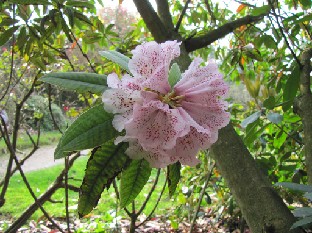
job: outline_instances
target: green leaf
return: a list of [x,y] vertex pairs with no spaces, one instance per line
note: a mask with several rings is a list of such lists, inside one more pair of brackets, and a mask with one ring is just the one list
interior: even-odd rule
[[112,125],[113,114],[107,113],[104,109],[103,105],[98,105],[93,107],[79,116],[65,132],[60,141],[55,151],[54,158],[58,159],[66,156],[66,152],[78,151],[93,148],[99,146],[108,141],[116,137],[118,133]]
[[277,44],[272,36],[268,35],[264,35],[262,36],[255,39],[255,40],[257,47],[259,47],[263,44],[269,49],[276,49],[277,45]]
[[290,75],[289,75],[285,85],[283,89],[283,98],[284,104],[282,107],[284,111],[286,111],[292,106],[294,98],[296,97],[297,92],[299,88],[300,73],[300,69],[298,65],[296,65],[293,69]]
[[13,26],[15,27],[11,27],[6,30],[2,33],[1,32],[0,39],[0,46],[4,45],[12,36],[14,33],[19,27],[20,26]]
[[275,148],[279,149],[283,144],[287,138],[287,134],[282,130],[280,130],[274,138],[273,145]]
[[122,173],[120,188],[120,207],[123,208],[125,207],[133,201],[141,191],[148,180],[150,176],[152,168],[151,168],[149,164],[146,160],[142,159],[143,160],[133,160],[130,164],[128,168],[124,171]]
[[267,13],[271,8],[269,5],[265,5],[261,7],[252,8],[254,9],[251,11],[251,15],[255,16]]
[[66,5],[68,6],[77,7],[87,7],[85,8],[91,9],[95,8],[95,5],[92,3],[91,2],[78,0],[74,1],[68,0],[70,1],[66,1]]
[[125,165],[129,157],[124,153],[128,146],[127,143],[121,143],[117,145],[114,144],[113,139],[93,151],[91,156],[88,161],[84,178],[80,190],[78,206],[78,213],[80,217],[81,217],[91,212],[93,208],[97,206],[98,200],[99,200],[104,189],[109,187],[114,178],[120,173],[122,169]]
[[311,216],[312,214],[312,208],[310,207],[302,207],[300,208],[296,208],[293,213],[295,217],[302,217]]
[[275,97],[273,96],[269,96],[268,98],[264,100],[263,105],[264,107],[271,110],[275,108]]
[[179,67],[177,63],[173,63],[170,69],[169,74],[168,80],[171,87],[172,89],[176,83],[180,80],[181,76],[181,72]]
[[42,81],[50,84],[55,85],[63,89],[81,92],[81,93],[85,92],[89,92],[97,94],[102,94],[107,87],[106,75],[101,75],[92,73],[74,72],[69,72],[63,73],[59,72],[61,73],[50,73],[44,76],[40,79]]
[[312,192],[312,186],[310,185],[299,184],[295,183],[287,182],[279,182],[274,185],[276,186],[282,186],[282,187],[290,189],[295,191],[308,192]]
[[182,163],[178,162],[177,163],[170,165],[167,167],[168,171],[167,173],[168,181],[169,196],[172,197],[175,192],[181,176],[180,175],[181,164]]
[[275,124],[278,124],[282,122],[283,121],[283,117],[282,115],[278,113],[271,112],[267,114],[267,117],[269,121]]
[[41,1],[35,0],[10,0],[7,2],[12,3],[18,4],[29,5],[51,5],[48,0],[39,0]]
[[241,126],[241,127],[245,128],[250,124],[254,122],[258,119],[260,118],[261,114],[261,113],[262,112],[258,111],[249,116],[245,119],[242,121]]
[[121,68],[125,70],[129,73],[131,73],[129,69],[128,64],[130,59],[124,55],[116,51],[99,51],[100,55],[113,62],[118,64]]
[[294,223],[290,229],[290,230],[295,229],[295,228],[304,226],[312,223],[312,216],[308,216],[310,217],[306,217]]

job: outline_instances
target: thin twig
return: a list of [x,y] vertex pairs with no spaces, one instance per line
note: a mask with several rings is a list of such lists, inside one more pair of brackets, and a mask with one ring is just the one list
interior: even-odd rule
[[154,207],[150,213],[146,218],[145,220],[140,223],[137,227],[139,227],[149,220],[154,213],[160,201],[165,190],[168,179],[166,179],[160,194],[158,199],[157,199],[156,203]]
[[51,117],[55,128],[62,134],[63,134],[63,133],[56,121],[54,115],[53,116],[52,106],[51,91],[51,84],[48,84],[48,106]]
[[[42,204],[41,205],[50,199],[51,199],[52,195],[60,188],[61,188],[65,187],[62,181],[64,176],[65,169],[63,169],[63,170],[53,183],[53,185],[48,188],[39,198],[38,196],[38,202],[33,203],[32,205],[28,207],[25,211],[6,231],[6,233],[10,233],[15,232],[23,225],[24,225],[29,218],[34,213],[38,210],[39,206],[38,203]],[[71,167],[74,163],[77,158],[79,158],[80,154],[79,152],[69,160],[69,167]],[[76,187],[76,189],[80,189],[78,188]]]
[[159,179],[161,169],[158,169],[157,172],[157,174],[153,185],[150,191],[144,201],[144,202],[141,207],[137,213],[137,216],[139,216],[145,208],[146,206],[146,205],[155,189]]
[[278,24],[279,30],[280,32],[286,44],[286,45],[290,51],[292,55],[296,61],[300,68],[302,68],[302,65],[299,59],[296,55],[292,48],[291,47],[289,43],[287,38],[284,33],[283,28],[280,23],[279,20],[279,19],[275,11],[275,9],[274,5],[271,0],[268,0],[268,2],[272,9],[273,13],[274,17],[275,15],[277,26]]
[[[14,56],[15,54],[14,49],[15,39],[15,35],[13,32],[12,39],[12,45],[11,52],[12,50],[11,59],[11,63],[9,79],[8,85],[3,95],[0,99],[1,102],[7,94],[10,88],[11,83],[13,78],[14,62]],[[14,28],[15,24],[15,19],[16,15],[15,8],[15,4],[12,5],[13,11],[13,25],[12,25]]]
[[177,23],[175,29],[176,33],[178,31],[181,24],[184,16],[186,13],[187,7],[188,9],[188,4],[189,4],[191,0],[187,0],[182,11]]
[[70,224],[69,209],[69,205],[68,184],[68,179],[69,163],[69,158],[67,155],[64,159],[65,165],[64,181],[65,187],[65,204],[66,218],[67,228],[67,232],[70,233]]
[[209,3],[208,0],[205,0],[204,2],[205,4],[209,14],[211,18],[211,23],[215,25],[216,24],[216,20],[217,20],[213,12],[212,8]]
[[[51,224],[57,228],[60,232],[65,233],[54,221],[45,210],[38,202],[38,200],[29,183],[22,169],[14,151],[13,146],[9,140],[6,140],[6,143],[10,152],[11,156],[14,160],[17,167],[23,180],[23,181],[27,188],[29,192],[35,201],[38,205],[38,206],[45,216],[51,223]],[[6,125],[4,124],[3,130],[0,126],[0,130],[2,131],[2,134],[7,135],[8,138],[8,133]],[[1,116],[1,121],[3,121],[2,123],[4,123],[3,118]]]
[[197,217],[201,204],[204,194],[209,182],[212,175],[213,170],[215,166],[215,162],[211,165],[210,169],[207,174],[206,177],[204,185],[201,190],[200,196],[198,202],[198,203],[194,212],[192,222],[190,227],[190,231],[188,232],[192,233],[194,228]]

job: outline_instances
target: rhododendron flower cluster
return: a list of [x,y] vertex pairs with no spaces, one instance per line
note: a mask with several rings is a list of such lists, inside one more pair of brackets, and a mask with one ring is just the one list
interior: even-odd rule
[[208,148],[217,140],[218,130],[229,123],[229,115],[227,111],[227,103],[222,99],[228,91],[228,85],[224,82],[216,64],[212,60],[205,66],[201,66],[202,59],[196,57],[186,71],[181,74],[181,78],[172,87],[168,80],[172,61],[180,55],[180,43],[176,41],[168,41],[161,44],[154,42],[148,42],[138,46],[132,51],[133,56],[128,65],[132,75],[126,74],[120,80],[116,73],[108,75],[107,82],[109,89],[103,93],[104,110],[115,114],[112,125],[120,132],[125,131],[125,135],[117,137],[114,143],[118,144],[123,141],[129,142],[129,147],[126,152],[131,159],[146,159],[152,167],[164,167],[179,161],[183,164],[193,166],[200,162],[196,157],[199,150]]

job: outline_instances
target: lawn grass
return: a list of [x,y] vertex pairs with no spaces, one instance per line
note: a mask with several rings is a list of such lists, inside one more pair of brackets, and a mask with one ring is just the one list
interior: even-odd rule
[[[62,135],[59,131],[42,131],[39,140],[39,145],[42,146],[46,145],[57,144]],[[23,150],[28,149],[33,147],[33,145],[29,137],[26,133],[20,133],[20,134],[17,140],[17,149],[19,150]],[[6,145],[3,139],[0,139],[0,152],[3,151],[7,151],[6,149]],[[36,143],[38,136],[38,135],[35,133],[31,134],[31,135]],[[2,153],[0,153],[0,157]]]
[[[6,196],[6,203],[0,210],[3,216],[11,216],[15,219],[20,216],[29,205],[33,203],[33,200],[22,180],[21,175],[14,175],[11,179],[9,187]],[[63,167],[62,165],[57,165],[47,169],[25,173],[30,184],[37,196],[41,195],[51,184],[59,174]],[[116,210],[116,199],[113,187],[104,191],[97,207],[92,211],[91,215],[101,215],[103,216],[109,212]],[[51,216],[63,218],[65,217],[64,198],[65,196],[64,189],[60,189],[52,196],[52,200],[58,201],[62,201],[62,203],[54,203],[48,202],[44,204],[44,208],[48,211]],[[70,179],[69,183],[79,187],[82,181],[88,157],[85,156],[78,159],[70,170],[69,177],[75,179]],[[158,185],[146,207],[144,212],[147,216],[153,208],[158,198],[165,180],[165,174],[161,174]],[[150,179],[144,188],[137,198],[136,208],[139,209],[147,194],[151,188],[157,172],[154,168]],[[70,215],[78,218],[76,209],[78,200],[78,193],[69,190],[69,199]],[[168,199],[168,191],[165,191],[161,204],[157,208],[156,212],[162,215],[166,213],[168,209],[172,207],[173,203]],[[42,213],[39,209],[31,218],[32,219],[37,220],[44,215]],[[123,217],[126,217],[124,210],[117,213]]]

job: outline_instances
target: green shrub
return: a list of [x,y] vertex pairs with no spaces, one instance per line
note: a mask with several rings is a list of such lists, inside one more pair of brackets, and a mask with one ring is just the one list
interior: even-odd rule
[[[49,110],[49,106],[48,99],[47,99],[42,96],[36,95],[32,95],[27,101],[24,107],[23,111],[25,122],[31,127],[35,129],[37,129],[40,122],[41,129],[48,131],[55,130],[56,128],[54,125],[51,114]],[[60,107],[59,107],[55,104],[52,103],[51,106],[52,111],[55,121],[60,128],[62,128],[66,126],[66,119]]]

